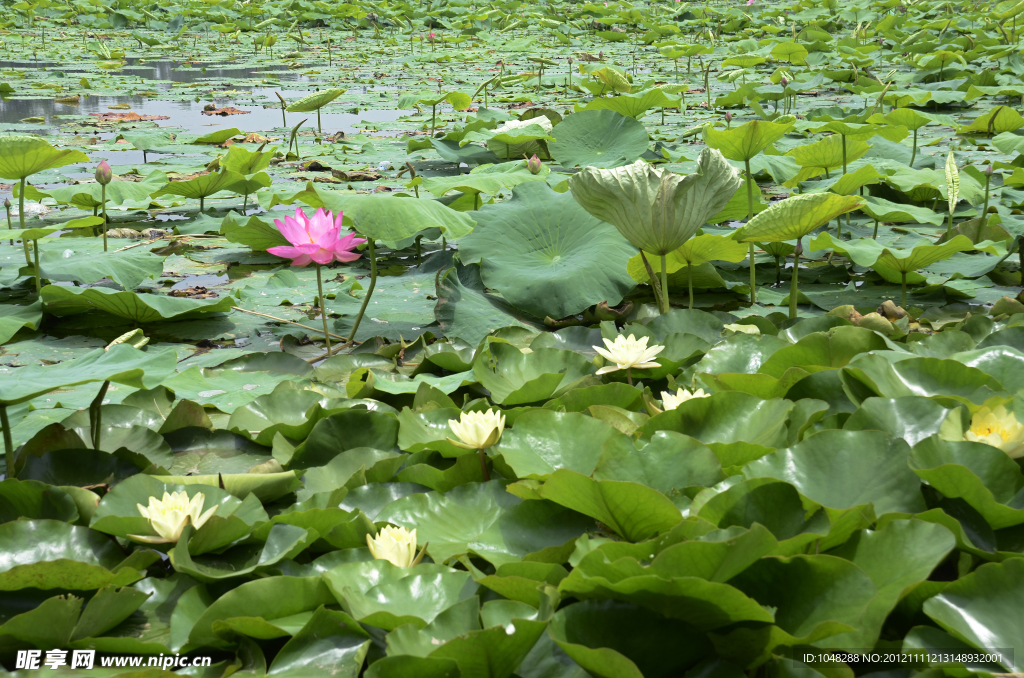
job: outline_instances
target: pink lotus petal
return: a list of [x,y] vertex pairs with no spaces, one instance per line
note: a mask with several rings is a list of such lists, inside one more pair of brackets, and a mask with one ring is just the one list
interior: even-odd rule
[[334,219],[334,224],[337,228],[341,229],[343,225],[343,212],[340,211]]
[[354,261],[358,259],[362,256],[361,253],[345,251],[335,251],[334,255],[337,260],[341,262],[346,263]]
[[295,247],[291,246],[276,246],[267,249],[267,252],[283,258],[293,259],[302,255],[302,252]]
[[321,249],[310,255],[313,261],[320,264],[329,264],[334,260],[335,256],[332,251],[325,249]]
[[303,254],[292,261],[292,266],[300,267],[308,265],[313,260],[308,254]]
[[344,237],[339,239],[334,249],[337,252],[354,250],[358,246],[367,242],[366,238],[358,238],[355,233],[350,233]]
[[338,241],[338,229],[333,227],[330,228],[314,240],[315,244],[326,249],[332,249]]
[[318,251],[323,248],[321,246],[314,243],[303,243],[295,246],[295,249],[299,252],[303,254],[312,254]]
[[333,228],[332,220],[325,214],[323,209],[319,208],[313,216],[309,220],[308,231],[311,242],[319,242],[327,232]]
[[297,244],[305,242],[309,242],[308,236],[301,224],[291,217],[286,217],[283,221],[279,220],[275,220],[275,224],[284,237],[293,244]]

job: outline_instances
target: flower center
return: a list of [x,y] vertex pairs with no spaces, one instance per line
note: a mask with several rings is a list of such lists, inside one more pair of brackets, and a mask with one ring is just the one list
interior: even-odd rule
[[994,433],[1000,436],[1003,441],[1010,439],[1010,434],[1008,430],[996,423],[991,423],[978,424],[971,427],[971,432],[980,437],[986,437]]

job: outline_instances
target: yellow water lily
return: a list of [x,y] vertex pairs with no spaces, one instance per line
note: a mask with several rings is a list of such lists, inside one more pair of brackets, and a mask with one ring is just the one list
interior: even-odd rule
[[615,365],[606,366],[599,369],[595,374],[600,375],[620,370],[627,370],[627,380],[632,384],[630,369],[644,369],[661,367],[658,363],[652,362],[654,357],[666,348],[660,345],[647,346],[649,337],[643,336],[638,341],[632,333],[627,337],[620,335],[615,338],[614,342],[604,337],[605,348],[593,346],[594,350],[605,359],[611,361]]
[[461,413],[460,420],[449,420],[448,425],[458,439],[448,438],[448,441],[457,446],[466,449],[482,450],[491,447],[500,440],[504,428],[505,418],[499,410],[488,409],[484,412],[477,411]]
[[969,430],[964,435],[964,440],[984,443],[999,448],[1012,458],[1018,458],[1024,455],[1024,428],[1012,412],[1008,412],[1004,406],[1000,405],[993,409],[985,406],[973,415]]
[[386,560],[398,567],[410,567],[416,563],[416,552],[417,538],[415,529],[410,531],[404,527],[384,526],[375,538],[366,535],[366,539],[369,550],[375,559]]
[[684,388],[679,388],[675,394],[664,391],[662,393],[662,402],[665,410],[670,410],[675,409],[681,404],[691,399],[709,397],[711,393],[705,393],[703,389],[698,389],[692,392]]
[[190,524],[198,529],[209,520],[217,510],[218,506],[213,507],[204,513],[202,512],[206,496],[202,492],[198,492],[190,499],[184,490],[172,494],[164,492],[162,500],[151,495],[148,507],[137,503],[137,509],[142,516],[148,519],[151,527],[160,536],[128,535],[129,538],[151,544],[176,543],[180,538],[185,526]]

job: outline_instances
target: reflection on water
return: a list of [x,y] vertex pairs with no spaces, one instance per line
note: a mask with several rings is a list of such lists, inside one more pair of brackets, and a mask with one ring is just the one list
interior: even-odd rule
[[[56,132],[58,127],[71,121],[68,117],[110,112],[110,106],[127,103],[134,113],[169,117],[154,123],[159,127],[180,129],[189,133],[202,134],[232,126],[247,132],[284,132],[280,108],[276,104],[264,109],[264,102],[277,100],[275,92],[280,91],[290,103],[310,93],[314,89],[298,90],[215,82],[220,79],[256,79],[272,72],[283,84],[311,83],[309,78],[289,69],[286,64],[250,65],[190,62],[170,60],[148,61],[129,57],[122,71],[152,82],[152,88],[165,93],[173,92],[173,83],[208,82],[214,87],[242,89],[234,96],[195,99],[195,92],[180,92],[193,98],[169,101],[133,95],[115,96],[82,96],[78,104],[57,103],[53,98],[5,98],[0,101],[0,123],[15,125],[28,118],[45,118],[46,129],[27,123],[16,131],[47,134]],[[363,127],[362,122],[383,123],[394,121],[413,111],[401,110],[363,110],[353,114],[354,103],[347,112],[339,112],[346,104],[336,104],[321,112],[322,130],[328,134],[341,130],[351,134]],[[27,70],[38,68],[55,68],[64,73],[84,72],[88,69],[51,62],[0,61],[0,68]],[[250,113],[236,116],[208,116],[201,113],[209,102],[219,107],[234,106]],[[315,113],[287,113],[287,126],[291,127],[305,118],[309,120],[305,128],[317,124]],[[112,135],[110,127],[90,129],[86,126],[80,132],[106,140]],[[132,127],[151,128],[153,123],[125,123],[116,127],[117,131]],[[357,85],[352,90],[366,94],[366,87]]]

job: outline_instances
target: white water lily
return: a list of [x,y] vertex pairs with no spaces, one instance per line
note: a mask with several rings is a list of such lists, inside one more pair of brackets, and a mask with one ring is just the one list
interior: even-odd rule
[[592,346],[599,355],[615,364],[611,366],[604,366],[595,373],[599,375],[621,370],[656,368],[661,366],[651,360],[663,350],[664,346],[659,345],[647,346],[649,337],[643,336],[639,340],[632,334],[627,337],[621,335],[617,336],[613,342],[606,338],[602,339],[607,348]]
[[415,564],[417,539],[416,530],[410,531],[404,527],[384,526],[375,538],[366,535],[366,539],[369,550],[375,559],[386,560],[399,567],[410,567]]
[[152,528],[160,536],[128,535],[132,539],[152,544],[169,543],[176,543],[180,538],[185,526],[190,524],[198,529],[209,520],[217,510],[218,506],[213,507],[204,513],[202,512],[206,496],[202,492],[198,492],[190,499],[184,490],[172,494],[165,492],[161,500],[151,495],[148,508],[137,503],[137,509],[142,516],[148,519]]
[[457,446],[466,449],[482,450],[491,447],[500,440],[505,424],[505,418],[501,411],[489,409],[485,412],[462,412],[459,420],[449,420],[448,425],[459,440],[448,438],[448,441]]
[[665,391],[662,392],[662,402],[665,410],[670,410],[675,409],[681,404],[691,399],[709,397],[711,393],[705,393],[703,389],[698,389],[692,392],[684,388],[679,388],[675,394]]
[[964,433],[964,440],[984,443],[1000,449],[1012,458],[1018,458],[1024,456],[1024,428],[1012,412],[1008,412],[1004,406],[1000,405],[993,409],[984,406],[973,416],[969,430]]

